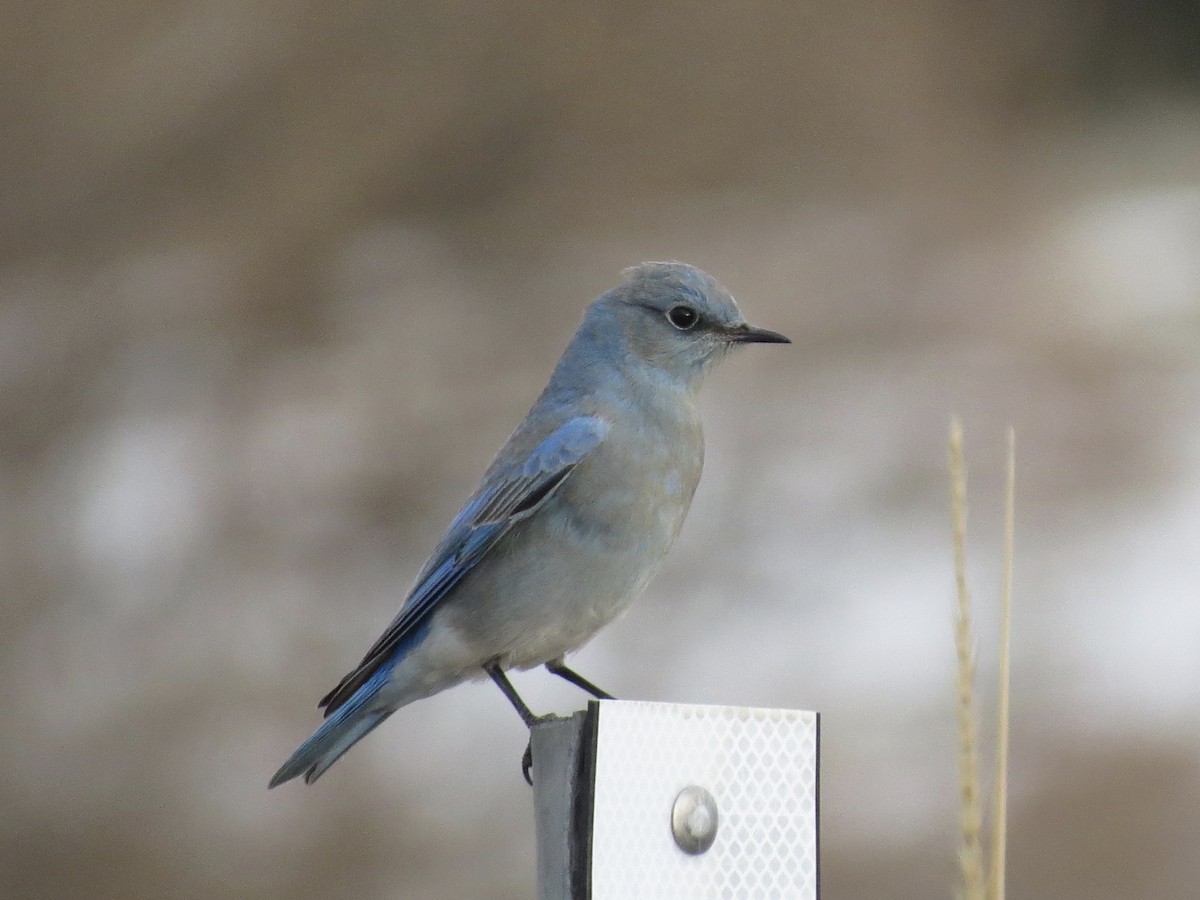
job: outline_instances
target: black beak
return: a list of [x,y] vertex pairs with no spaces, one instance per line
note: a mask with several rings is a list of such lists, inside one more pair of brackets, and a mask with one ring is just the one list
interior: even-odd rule
[[727,329],[726,338],[733,343],[758,343],[791,344],[790,339],[780,333],[766,329],[755,327],[745,323]]

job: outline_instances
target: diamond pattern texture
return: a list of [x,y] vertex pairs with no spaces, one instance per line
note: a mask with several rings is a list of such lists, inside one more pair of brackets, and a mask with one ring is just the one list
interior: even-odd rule
[[[815,712],[603,700],[599,703],[592,845],[592,900],[741,898],[792,900],[818,900],[817,829],[818,716]],[[719,823],[715,842],[707,852],[692,857],[677,847],[671,832],[671,809],[679,791],[692,784],[706,788],[716,800]]]

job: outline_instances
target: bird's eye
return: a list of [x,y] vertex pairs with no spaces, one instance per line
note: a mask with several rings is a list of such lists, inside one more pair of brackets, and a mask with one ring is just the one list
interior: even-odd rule
[[685,304],[679,304],[671,308],[667,311],[666,316],[671,325],[680,330],[689,330],[695,326],[699,320],[699,316],[695,309]]

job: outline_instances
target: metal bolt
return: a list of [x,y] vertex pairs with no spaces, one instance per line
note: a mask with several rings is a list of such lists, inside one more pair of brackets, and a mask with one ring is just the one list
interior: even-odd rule
[[715,839],[718,825],[718,813],[715,800],[707,790],[699,786],[691,785],[683,789],[675,799],[672,812],[672,830],[675,842],[686,853],[694,855],[703,853],[711,847]]

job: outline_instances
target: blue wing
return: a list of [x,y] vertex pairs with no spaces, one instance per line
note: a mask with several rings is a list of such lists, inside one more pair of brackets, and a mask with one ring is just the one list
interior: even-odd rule
[[418,633],[435,607],[516,523],[531,515],[606,436],[610,423],[597,417],[580,416],[567,421],[538,444],[521,464],[493,467],[480,490],[460,512],[422,570],[416,584],[396,618],[366,654],[358,666],[319,702],[328,717],[345,704],[382,669],[395,663],[406,642]]

